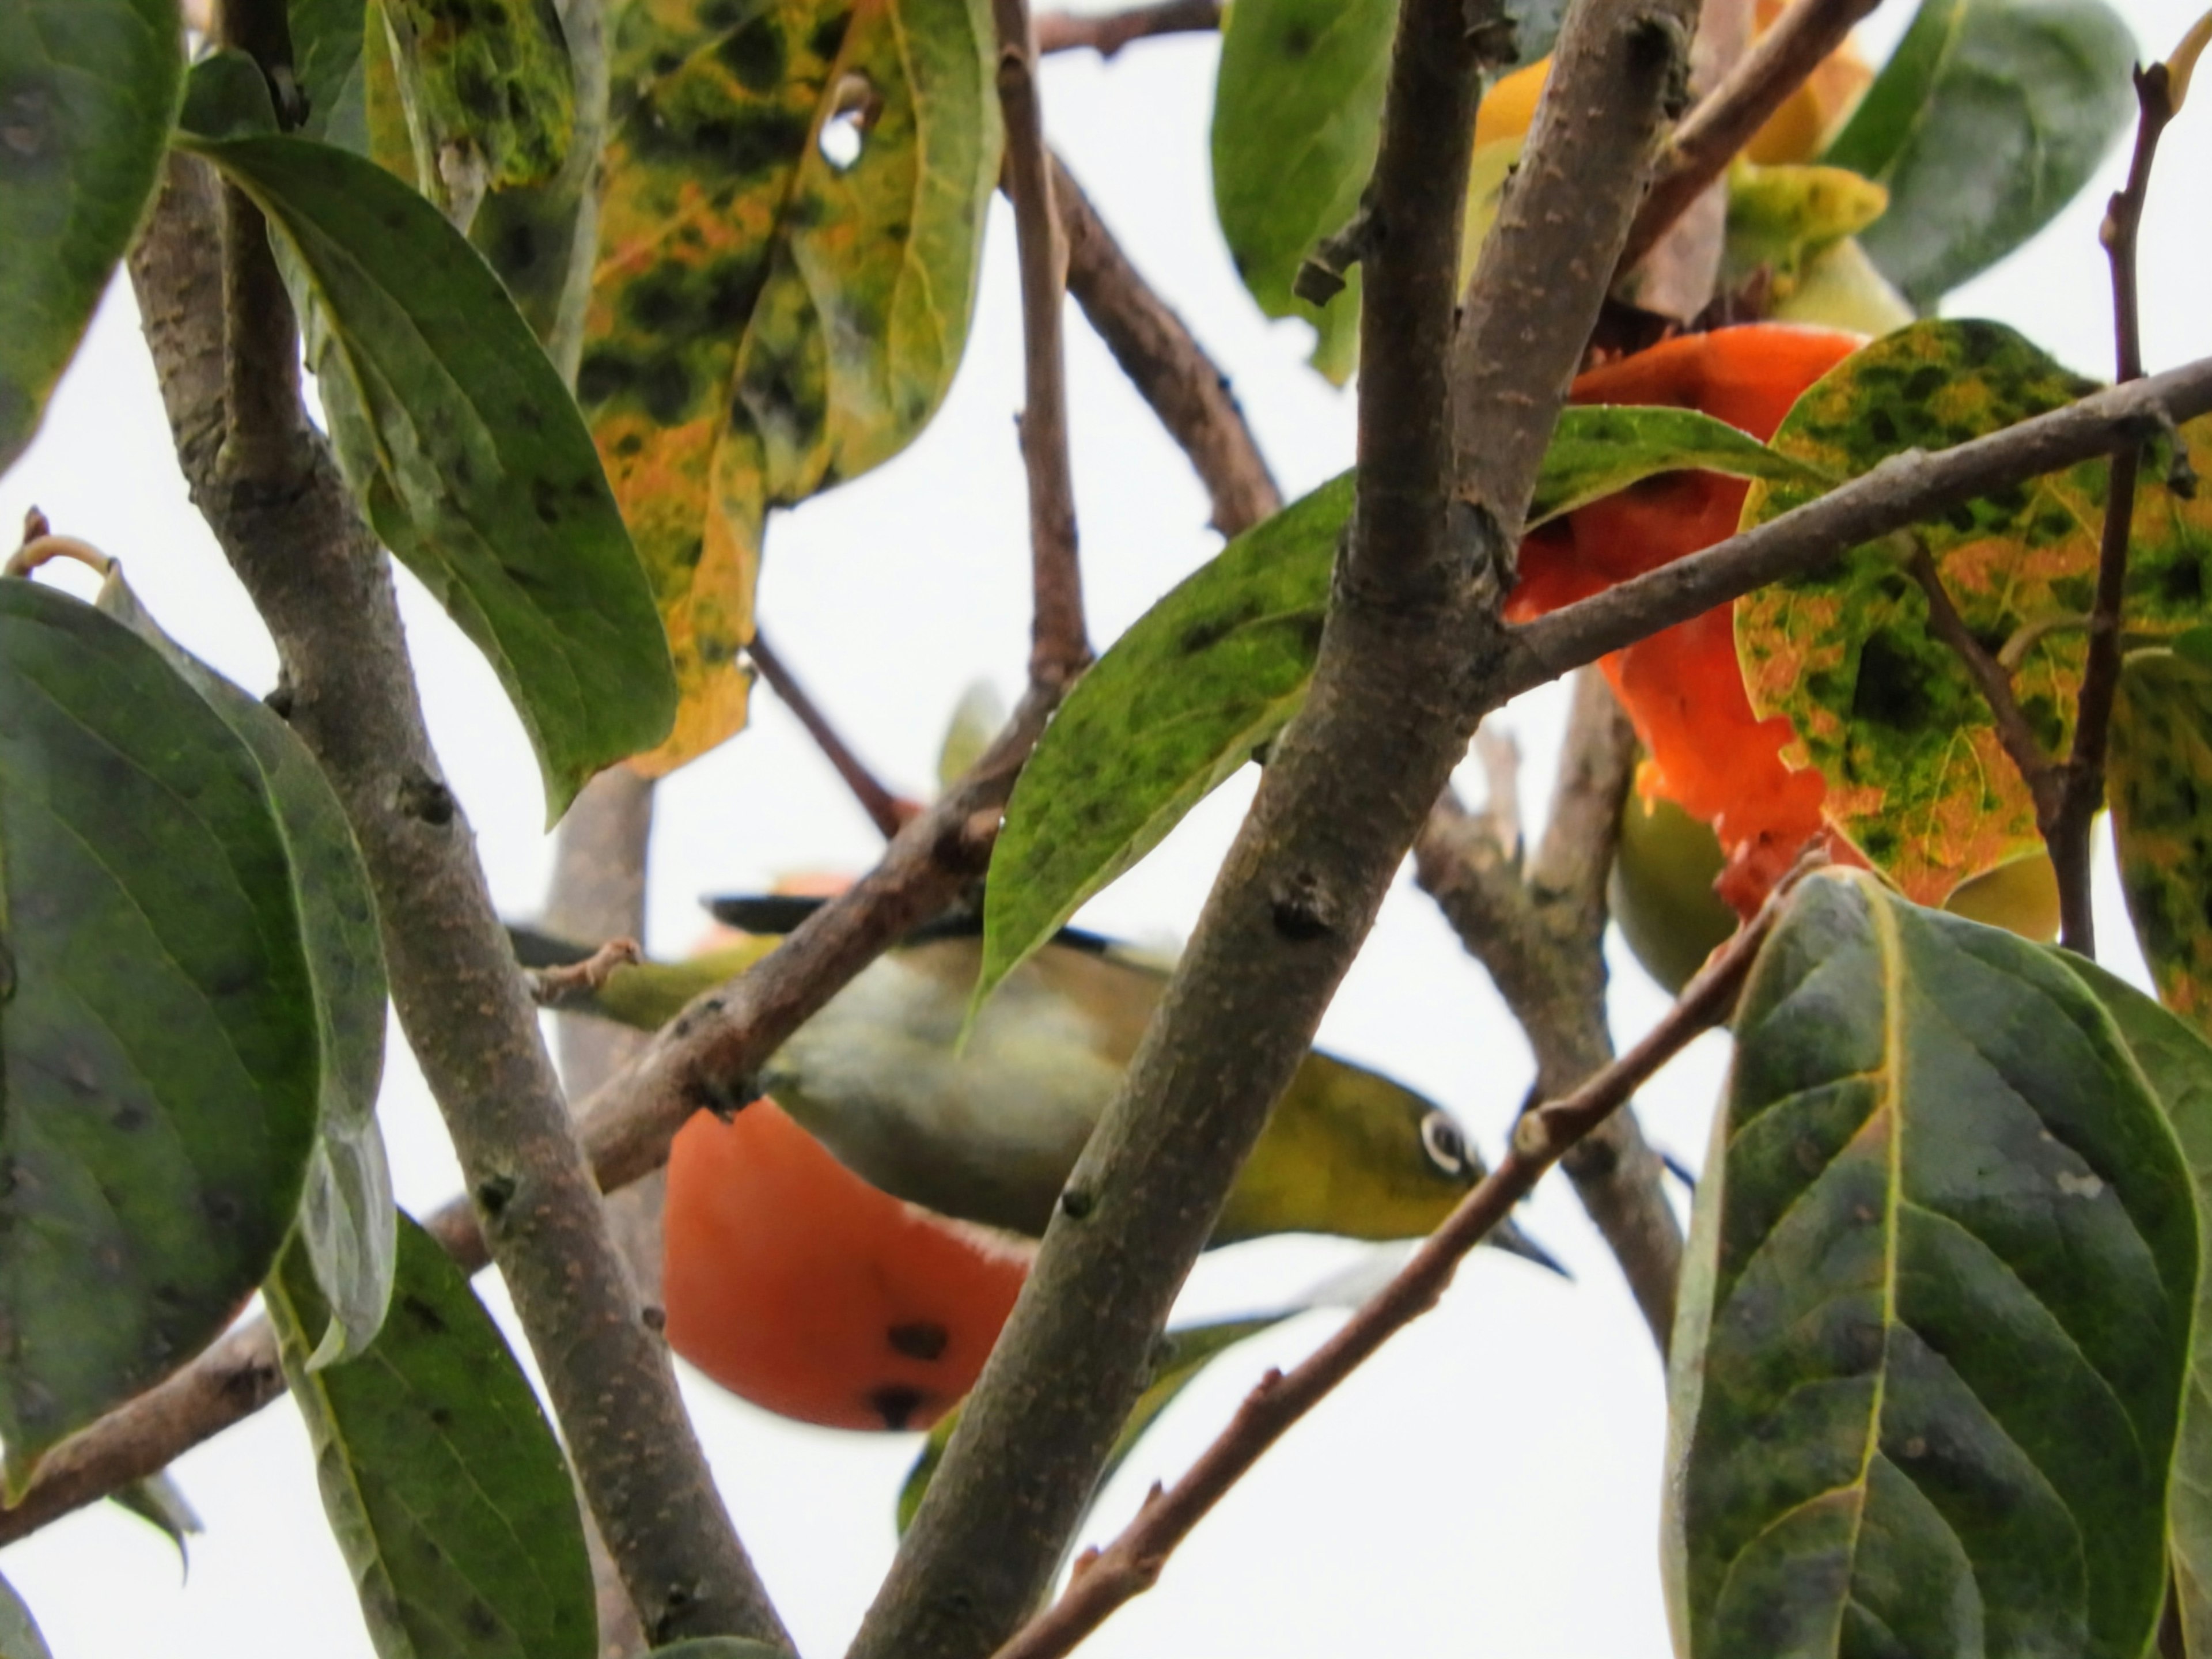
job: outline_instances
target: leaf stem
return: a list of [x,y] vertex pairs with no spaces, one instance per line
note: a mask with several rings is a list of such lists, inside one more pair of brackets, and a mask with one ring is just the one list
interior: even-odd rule
[[[2045,839],[2059,884],[2063,943],[2068,950],[2094,958],[2094,928],[2091,890],[2091,830],[2096,811],[2103,805],[2108,732],[2122,664],[2121,617],[2142,441],[2133,435],[2115,448],[2112,456],[2097,585],[2070,755],[2062,773],[2059,803]],[[2108,256],[2113,295],[2118,382],[2124,385],[2143,377],[2136,264],[2139,230],[2157,144],[2173,112],[2166,65],[2161,62],[2135,72],[2140,118],[2127,182],[2111,199],[2099,234]]]
[[764,634],[757,629],[747,652],[771,688],[797,718],[883,836],[888,840],[922,810],[917,802],[895,795],[879,781],[842,739],[769,644]]
[[1058,1659],[1157,1580],[1168,1556],[1275,1442],[1397,1333],[1437,1304],[1462,1261],[1502,1221],[1560,1156],[1620,1109],[1640,1085],[1698,1036],[1726,1018],[1788,893],[1812,866],[1802,864],[1775,888],[1759,913],[1703,969],[1660,1022],[1628,1053],[1565,1096],[1547,1102],[1522,1116],[1507,1157],[1471,1191],[1392,1281],[1362,1306],[1321,1346],[1290,1372],[1271,1371],[1249,1394],[1231,1421],[1170,1489],[1154,1488],[1133,1522],[1105,1548],[1079,1558],[1066,1592],[998,1650],[993,1659]]

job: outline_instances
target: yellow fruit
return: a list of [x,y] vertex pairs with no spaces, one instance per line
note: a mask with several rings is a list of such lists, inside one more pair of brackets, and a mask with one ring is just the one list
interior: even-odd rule
[[2046,944],[2057,939],[2061,926],[2059,894],[2054,870],[2048,857],[2039,852],[1992,870],[1962,884],[1946,902],[1944,908],[1951,913],[2013,932],[2033,941]]
[[1647,799],[1640,790],[1632,788],[1620,820],[1619,845],[1608,888],[1610,910],[1632,953],[1653,979],[1671,993],[1678,993],[1716,947],[1730,936],[1738,923],[1735,913],[1712,889],[1725,860],[1714,830],[1669,800]]

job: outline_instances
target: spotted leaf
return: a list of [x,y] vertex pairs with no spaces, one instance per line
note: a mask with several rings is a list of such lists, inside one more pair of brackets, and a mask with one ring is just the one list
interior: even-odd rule
[[[2028,789],[2001,746],[1988,705],[1957,656],[1929,630],[1927,598],[1909,571],[1915,553],[1927,552],[1972,635],[2014,664],[2013,692],[2046,753],[2062,756],[2070,738],[2104,514],[2106,465],[2101,458],[1999,493],[1882,541],[1855,548],[1819,572],[1763,590],[1737,605],[1736,638],[1747,690],[1759,715],[1786,714],[1797,734],[1792,758],[1817,767],[1826,783],[1829,819],[1914,900],[1939,904],[1959,884],[2040,848]],[[1849,358],[1802,396],[1774,437],[1777,450],[1841,475],[1857,475],[1905,448],[1940,449],[2061,406],[2093,389],[2010,330],[1989,323],[1924,322],[1899,331]],[[2184,501],[2166,489],[2157,465],[2146,467],[2135,507],[2126,619],[2130,633],[2172,635],[2200,619],[2212,550],[2212,500]],[[1753,485],[1741,521],[1748,528],[1812,498],[1802,484],[1777,480]],[[2198,467],[2212,465],[2212,424],[2193,422],[2184,434]]]
[[2186,648],[2133,652],[2125,661],[2112,720],[2107,783],[2124,893],[2139,940],[2166,1005],[2212,1031],[2212,661]]
[[749,639],[765,514],[878,465],[908,441],[934,411],[961,357],[972,307],[981,237],[1000,150],[989,22],[979,0],[635,0],[622,15],[611,48],[612,99],[595,266],[578,386],[605,463],[654,585],[677,664],[683,699],[673,736],[641,765],[664,772],[707,750],[743,726],[748,680],[737,656]]

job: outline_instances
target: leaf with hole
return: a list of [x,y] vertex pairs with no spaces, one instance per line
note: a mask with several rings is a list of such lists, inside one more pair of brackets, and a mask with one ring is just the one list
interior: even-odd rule
[[2125,22],[2100,0],[1923,0],[1906,34],[1822,160],[1887,185],[1890,209],[1860,239],[1876,266],[1921,310],[2028,240],[2084,186],[2135,109],[2130,76],[2136,49]]
[[307,1364],[308,1338],[328,1317],[301,1252],[289,1250],[264,1291],[288,1382],[309,1429],[326,1512],[355,1580],[374,1647],[384,1659],[585,1659],[597,1652],[596,1607],[579,1512],[565,1460],[526,1378],[459,1270],[420,1226],[402,1221],[392,1311],[374,1345],[358,1357],[310,1372]]
[[2212,917],[2207,915],[2207,896],[2212,894],[2212,665],[2179,649],[2150,648],[2131,653],[2124,660],[2109,729],[2107,787],[2124,891],[2136,933],[2166,1006],[2212,1031]]
[[495,277],[433,207],[374,165],[326,144],[273,137],[191,143],[268,214],[289,254],[295,291],[312,296],[311,355],[341,466],[384,542],[421,578],[498,671],[538,752],[553,818],[596,770],[656,744],[667,733],[676,697],[668,649],[647,581],[573,400]]
[[0,333],[0,473],[12,465],[28,443],[157,183],[183,72],[182,34],[174,0],[13,0],[0,8],[0,313],[9,320]]
[[[2061,757],[2070,739],[2105,511],[2106,463],[2100,458],[2005,490],[1890,538],[1852,550],[1820,571],[1759,591],[1737,605],[1735,635],[1746,684],[1759,716],[1787,715],[1802,752],[1826,781],[1829,820],[1914,900],[1939,904],[1962,882],[2041,848],[2029,790],[2002,744],[1990,707],[1960,657],[1930,630],[1927,594],[1910,573],[1912,556],[1924,550],[1973,639],[2011,665],[2013,695],[2043,752]],[[1860,475],[1900,450],[1938,450],[2062,406],[2092,389],[2011,330],[1987,322],[1923,322],[1886,337],[1846,360],[1802,397],[1775,436],[1774,448],[1841,476]],[[2166,636],[2202,621],[2212,556],[2212,497],[2185,501],[2168,489],[2156,464],[2146,467],[2136,496],[2125,617],[2130,634]],[[1754,483],[1742,512],[1745,528],[1765,523],[1812,498],[1802,485]],[[2197,467],[2212,466],[2212,423],[2196,422],[2183,429]]]
[[391,1292],[396,1237],[392,1184],[375,1109],[383,1064],[387,987],[377,907],[351,827],[320,766],[282,717],[175,644],[145,611],[114,562],[99,595],[98,606],[146,640],[252,752],[283,831],[315,1005],[322,1061],[319,1132],[301,1206],[299,1227],[333,1316],[313,1362],[319,1366],[368,1346],[382,1322]]
[[284,837],[252,751],[143,639],[88,605],[27,580],[0,580],[0,915],[8,995],[0,1004],[0,1431],[14,1491],[55,1442],[175,1370],[221,1333],[267,1273],[296,1213],[316,1133],[320,1083],[316,1008]]
[[684,695],[673,737],[641,765],[663,773],[710,749],[743,726],[749,678],[738,654],[752,635],[752,604],[766,515],[880,465],[921,430],[945,392],[965,345],[988,198],[999,174],[1000,137],[992,22],[981,0],[793,0],[742,9],[704,0],[669,0],[623,11],[611,44],[613,101],[579,393],[656,590]]
[[1688,1656],[2065,1654],[2136,1659],[2154,1632],[2167,1583],[2164,1509],[2191,1339],[2200,1246],[2188,1174],[2159,1104],[2104,1006],[2054,955],[2006,933],[1911,905],[1864,872],[1805,880],[1755,964],[1735,1017],[1736,1054],[1703,1181],[1673,1348],[1666,1569],[1678,1651]]

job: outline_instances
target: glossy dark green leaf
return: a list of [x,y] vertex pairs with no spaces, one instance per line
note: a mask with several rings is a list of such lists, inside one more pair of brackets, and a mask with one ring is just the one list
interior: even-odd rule
[[2136,109],[2130,76],[2136,46],[2125,23],[2100,0],[1923,0],[1905,39],[1823,159],[1887,185],[1890,208],[1860,239],[1876,266],[1924,312],[1943,294],[2027,240],[2084,185]]
[[52,1659],[51,1652],[26,1603],[5,1578],[0,1578],[0,1659]]
[[[189,1566],[188,1537],[204,1533],[204,1523],[173,1477],[165,1470],[142,1480],[131,1482],[112,1494],[112,1502],[160,1530],[176,1547],[181,1564]],[[0,1646],[0,1659],[4,1659],[5,1649]]]
[[1344,290],[1320,309],[1292,295],[1292,281],[1318,240],[1342,230],[1356,212],[1376,153],[1382,95],[1397,12],[1395,0],[1242,0],[1224,16],[1212,131],[1212,176],[1217,214],[1239,275],[1264,312],[1273,317],[1299,317],[1316,327],[1314,368],[1339,385],[1348,378],[1357,360],[1360,285],[1355,267]]
[[264,75],[249,55],[233,47],[214,51],[195,63],[187,73],[177,124],[183,131],[200,137],[214,139],[270,135],[277,131],[277,117]]
[[[1154,605],[1116,641],[1071,692],[1018,779],[994,855],[986,899],[984,969],[976,1002],[1087,901],[1150,851],[1192,808],[1279,732],[1303,704],[1325,613],[1335,547],[1352,503],[1352,476],[1346,473],[1244,533]],[[1817,465],[1783,457],[1739,431],[1696,411],[1665,408],[1591,406],[1563,410],[1536,485],[1528,527],[1656,473],[1692,467],[1784,483],[1816,495],[1831,476]]]
[[597,1647],[594,1599],[579,1512],[563,1456],[525,1376],[460,1272],[418,1225],[402,1221],[392,1310],[376,1341],[359,1357],[309,1372],[307,1340],[327,1317],[301,1252],[289,1250],[265,1290],[286,1374],[313,1443],[325,1509],[359,1592],[371,1637],[382,1659],[590,1659]]
[[2196,1329],[2167,1509],[2174,1590],[2190,1655],[2212,1651],[2212,1046],[2202,1033],[2098,965],[2067,953],[2057,956],[2103,1001],[2172,1125],[2197,1193],[2200,1252]]
[[2191,1340],[2199,1245],[2189,1176],[2160,1106],[2105,1007],[2054,956],[2008,933],[1911,905],[1863,872],[1805,881],[1756,965],[1736,1016],[1736,1057],[1703,1182],[1674,1349],[1667,1565],[1678,1650],[1687,1656],[2072,1655],[2139,1659],[2154,1632],[2166,1589],[2165,1504]]
[[[1292,1307],[1269,1315],[1213,1322],[1168,1332],[1162,1339],[1151,1380],[1139,1399],[1100,1472],[1096,1486],[1101,1492],[1157,1420],[1215,1358],[1244,1340],[1272,1328],[1304,1308]],[[900,1492],[895,1516],[901,1536],[907,1531],[942,1460],[962,1413],[957,1405],[933,1425]]]
[[2206,895],[2212,892],[2212,666],[2179,647],[2171,650],[2149,648],[2130,653],[2124,662],[2109,729],[2107,789],[2123,887],[2138,939],[2166,1006],[2212,1032],[2212,916],[2207,914]]
[[4,472],[31,440],[50,396],[132,236],[158,178],[183,71],[181,25],[174,0],[0,0],[0,463]]
[[222,1330],[267,1273],[296,1213],[317,1127],[319,1078],[316,1012],[283,837],[252,752],[145,641],[89,605],[26,580],[0,580],[0,929],[4,929],[5,1002],[0,1002],[0,1429],[14,1486],[55,1441],[181,1366]]
[[382,538],[427,585],[493,663],[533,739],[554,817],[594,771],[660,741],[674,716],[674,674],[652,594],[573,399],[496,279],[465,241],[426,202],[371,163],[330,146],[284,137],[195,144],[258,203],[281,232],[321,320],[311,331],[313,360],[339,459]]
[[306,106],[306,118],[301,130],[304,136],[341,143],[349,102],[358,106],[361,54],[368,21],[364,0],[287,0],[287,12],[295,76]]
[[279,715],[175,644],[141,605],[117,566],[110,569],[98,605],[149,641],[254,755],[284,836],[306,958],[314,990],[322,1060],[319,1133],[302,1201],[300,1228],[334,1316],[314,1358],[319,1365],[368,1346],[383,1321],[391,1292],[396,1239],[392,1190],[375,1108],[383,1065],[387,987],[378,913],[364,865],[343,810],[313,755]]

